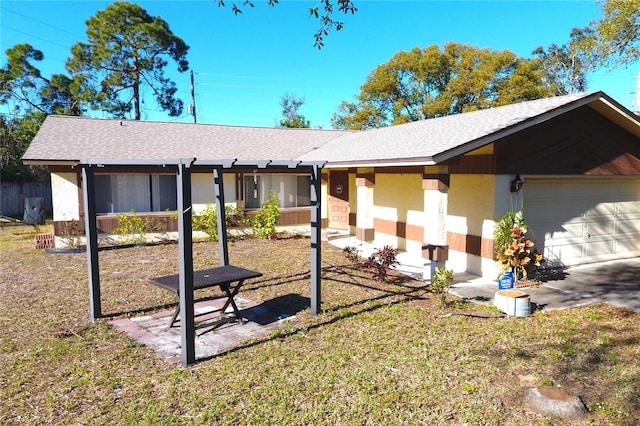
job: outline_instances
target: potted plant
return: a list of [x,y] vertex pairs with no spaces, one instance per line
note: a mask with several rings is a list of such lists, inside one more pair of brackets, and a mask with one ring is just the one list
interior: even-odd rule
[[530,272],[545,262],[544,258],[534,247],[534,241],[527,236],[527,228],[522,217],[514,212],[511,212],[506,215],[498,222],[494,232],[495,255],[496,261],[500,263],[502,272],[512,271],[516,283],[519,279],[525,280],[530,276]]

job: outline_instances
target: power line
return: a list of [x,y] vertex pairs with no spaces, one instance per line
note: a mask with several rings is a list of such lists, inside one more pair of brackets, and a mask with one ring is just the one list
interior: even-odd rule
[[23,34],[31,38],[33,38],[38,39],[65,49],[69,48],[69,46],[60,44],[44,38],[30,34],[21,30],[5,25],[0,25],[0,27],[7,29],[12,30],[18,33]]
[[84,34],[83,36],[79,36],[76,34],[42,21],[36,19],[31,17],[7,8],[3,6],[0,6],[0,9],[2,9],[9,12],[17,15],[40,24],[51,28],[56,30],[73,36],[74,37],[84,38]]

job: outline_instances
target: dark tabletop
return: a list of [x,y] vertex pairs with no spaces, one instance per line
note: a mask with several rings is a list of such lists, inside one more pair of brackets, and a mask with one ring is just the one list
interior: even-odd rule
[[[229,265],[219,267],[193,271],[193,286],[194,290],[220,285],[228,284],[262,276],[259,272]],[[178,293],[179,289],[179,274],[152,278],[151,277],[150,282],[158,286],[174,292]]]

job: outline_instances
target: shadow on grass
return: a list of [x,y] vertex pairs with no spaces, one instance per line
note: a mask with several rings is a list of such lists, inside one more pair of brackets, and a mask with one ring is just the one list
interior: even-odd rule
[[[196,359],[197,363],[217,358],[275,340],[284,339],[303,331],[313,330],[383,308],[425,298],[419,294],[427,289],[429,285],[410,286],[408,282],[417,282],[410,277],[398,276],[386,282],[380,282],[380,286],[365,284],[356,280],[358,276],[369,279],[362,270],[352,265],[331,265],[322,269],[323,274],[322,279],[326,282],[333,282],[342,285],[346,284],[369,290],[381,292],[381,294],[340,305],[324,310],[322,315],[328,315],[335,314],[331,318],[308,325],[298,327],[286,326],[274,331],[266,337],[253,340],[213,355]],[[279,320],[282,315],[290,316],[292,311],[301,312],[309,306],[309,299],[298,295],[288,295],[284,298],[276,298],[266,302],[276,311],[270,313],[270,318],[264,319]],[[283,310],[291,300],[291,296],[296,296],[291,306]],[[275,278],[276,283],[282,283],[283,277]],[[339,277],[330,277],[329,273],[335,273]],[[293,277],[305,276],[305,274],[295,274]],[[274,280],[266,279],[262,283]],[[393,286],[400,287],[394,291]]]

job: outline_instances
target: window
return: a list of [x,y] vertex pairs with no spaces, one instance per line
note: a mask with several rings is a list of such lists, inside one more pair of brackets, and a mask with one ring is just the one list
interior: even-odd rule
[[177,209],[176,175],[148,174],[119,174],[107,175],[97,174],[95,178],[96,192],[96,210],[97,214],[114,213],[126,213],[131,211],[142,212],[173,210]]
[[278,196],[279,200],[279,207],[283,208],[294,207],[303,207],[310,206],[310,177],[290,174],[245,174],[243,179],[245,207],[249,209],[256,209],[261,207],[268,197],[270,190],[274,190]]

